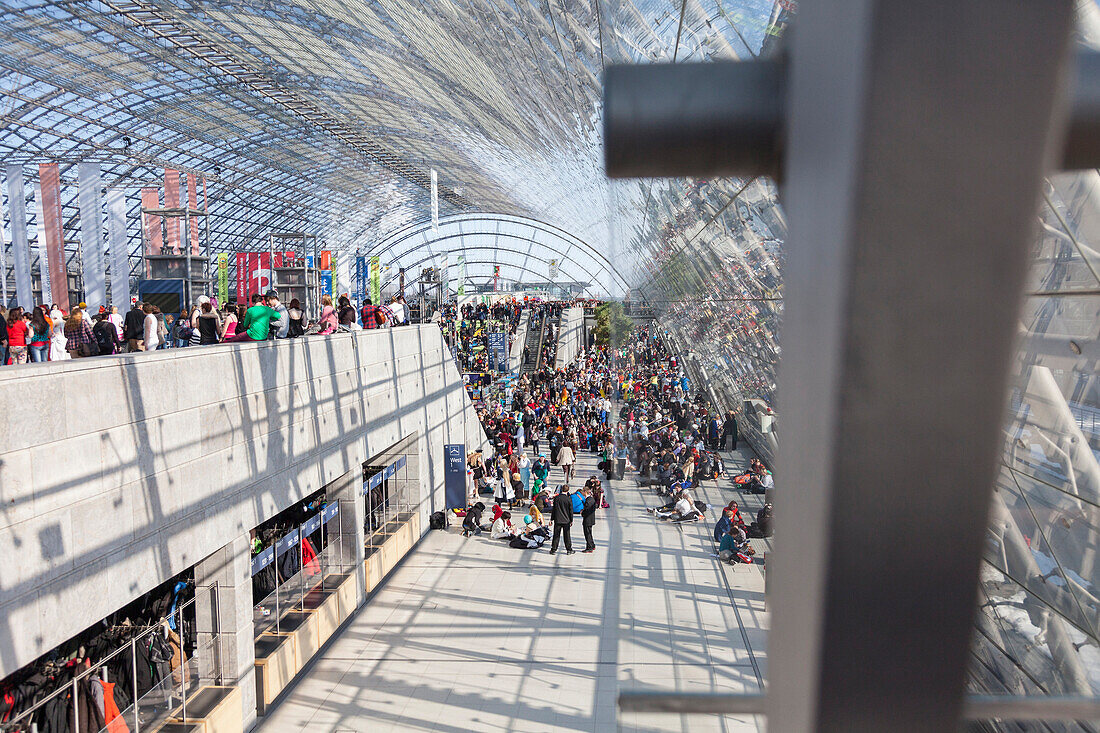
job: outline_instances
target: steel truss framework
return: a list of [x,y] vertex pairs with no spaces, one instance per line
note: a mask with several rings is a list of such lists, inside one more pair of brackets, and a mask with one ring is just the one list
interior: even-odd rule
[[[165,168],[202,174],[208,183],[213,253],[264,249],[269,232],[315,232],[321,247],[344,254],[392,251],[392,235],[421,225],[430,212],[429,171],[440,173],[440,216],[504,211],[555,227],[585,245],[563,251],[502,237],[493,256],[469,261],[471,276],[482,277],[495,263],[517,278],[560,258],[564,274],[618,295],[627,283],[665,314],[663,322],[694,348],[730,405],[752,396],[774,403],[787,227],[774,184],[761,179],[606,181],[600,167],[600,75],[607,64],[746,59],[770,52],[797,5],[790,0],[680,0],[450,0],[438,3],[293,0],[275,5],[264,0],[8,0],[0,11],[0,161],[23,164],[31,182],[41,161],[61,163],[64,225],[70,261],[80,244],[74,166],[81,161],[101,162],[105,184],[127,191],[130,264],[136,278],[140,261],[139,188],[162,181]],[[1098,351],[1095,323],[1100,315],[1100,174],[1053,177],[1046,187],[1035,246],[1013,380],[970,671],[972,688],[995,693],[1076,694],[1100,691],[1100,564],[1096,563],[1100,517],[1100,399],[1096,383]],[[1087,43],[1100,39],[1096,6],[1082,1],[1079,35]],[[395,256],[392,265],[424,263],[441,253],[427,246]],[[2,208],[6,255],[11,251],[6,189]],[[31,242],[39,226],[29,205]],[[5,256],[10,293],[12,257]]]

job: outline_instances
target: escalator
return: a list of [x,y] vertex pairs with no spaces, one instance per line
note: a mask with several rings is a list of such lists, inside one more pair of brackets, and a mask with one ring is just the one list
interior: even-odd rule
[[535,310],[530,310],[525,345],[529,358],[521,364],[521,373],[531,373],[537,371],[540,357],[546,320],[542,313]]

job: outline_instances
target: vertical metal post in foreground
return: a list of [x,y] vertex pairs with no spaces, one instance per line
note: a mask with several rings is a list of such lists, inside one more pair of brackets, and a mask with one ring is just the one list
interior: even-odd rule
[[982,546],[1001,435],[1008,369],[1041,181],[1060,149],[1072,14],[1070,1],[978,0],[961,5],[943,0],[826,0],[804,4],[791,42],[784,199],[790,222],[779,391],[784,420],[776,511],[780,541],[770,558],[773,624],[769,642],[769,729],[786,731],[941,731],[955,729],[960,721]]
[[[744,65],[608,69],[605,116],[610,175],[779,175],[790,228],[778,392],[785,430],[777,467],[777,547],[770,555],[768,729],[782,731],[942,731],[956,729],[964,713],[963,696],[982,551],[1007,391],[1008,368],[1042,177],[1061,154],[1073,8],[1071,0],[977,0],[962,5],[944,0],[824,0],[802,4],[785,63],[773,60]],[[758,710],[759,700],[729,699],[707,710]],[[629,709],[662,709],[637,692],[626,696]],[[1070,140],[1089,127],[1100,115],[1076,115]],[[682,712],[704,706],[686,698],[668,702]]]

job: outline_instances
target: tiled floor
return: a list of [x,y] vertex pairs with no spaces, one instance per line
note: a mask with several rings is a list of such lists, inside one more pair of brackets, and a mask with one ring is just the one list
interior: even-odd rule
[[[756,692],[765,673],[766,612],[760,566],[722,566],[712,558],[711,527],[721,506],[736,496],[728,480],[706,483],[702,494],[711,506],[706,523],[680,527],[655,521],[643,508],[658,501],[651,490],[639,488],[629,476],[609,489],[612,508],[601,512],[596,529],[597,553],[549,556],[546,550],[520,551],[483,537],[463,539],[456,530],[430,533],[261,725],[263,731],[574,731],[734,731],[763,729],[763,721],[746,716],[618,714],[615,700],[620,690],[650,687],[688,691]],[[577,474],[580,480],[595,473],[593,457],[583,454]],[[579,520],[574,526],[577,547],[584,549]]]

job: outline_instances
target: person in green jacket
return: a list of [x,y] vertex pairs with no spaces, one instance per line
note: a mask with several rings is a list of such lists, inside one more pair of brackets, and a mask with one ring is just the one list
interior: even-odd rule
[[[281,317],[279,312],[267,304],[258,293],[252,296],[252,306],[246,311],[244,320],[237,328],[237,334],[226,341],[263,341],[269,338],[271,321],[278,321]],[[267,296],[267,303],[273,299],[273,293],[269,292]]]

